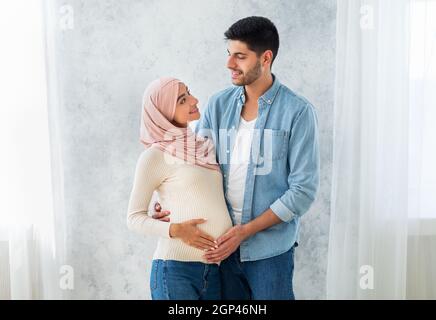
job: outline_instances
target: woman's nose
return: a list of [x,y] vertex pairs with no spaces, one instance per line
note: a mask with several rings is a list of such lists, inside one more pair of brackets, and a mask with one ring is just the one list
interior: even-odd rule
[[191,96],[192,99],[191,104],[194,105],[198,104],[198,102],[199,102],[197,98],[193,96]]

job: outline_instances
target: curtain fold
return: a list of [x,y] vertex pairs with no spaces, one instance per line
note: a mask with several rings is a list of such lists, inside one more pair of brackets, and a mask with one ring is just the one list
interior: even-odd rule
[[0,77],[2,89],[0,122],[2,145],[7,150],[0,159],[1,177],[1,193],[5,196],[0,203],[0,271],[0,299],[63,299],[65,292],[60,285],[60,268],[65,260],[65,251],[61,168],[59,164],[59,148],[57,136],[57,128],[49,111],[49,103],[52,111],[56,106],[56,98],[51,84],[54,80],[54,65],[47,66],[47,59],[53,56],[52,35],[46,35],[46,31],[54,27],[44,24],[44,20],[48,15],[49,2],[17,0],[0,2],[1,39],[6,43],[0,60],[2,73]]
[[[334,140],[331,205],[331,216],[327,278],[327,299],[404,299],[409,297],[411,279],[416,273],[412,271],[417,262],[410,259],[417,249],[423,249],[411,235],[411,209],[420,226],[423,221],[417,203],[413,203],[413,194],[410,189],[411,182],[418,177],[410,174],[416,167],[416,160],[410,157],[416,142],[410,139],[412,119],[416,112],[415,103],[411,99],[410,65],[411,34],[411,0],[337,0],[337,62],[334,128]],[[419,178],[429,172],[420,171]],[[436,190],[434,183],[431,190]]]
[[411,30],[412,34],[410,48],[411,61],[410,66],[410,131],[409,142],[410,146],[409,161],[409,232],[407,278],[407,299],[436,299],[436,201],[434,196],[436,192],[436,132],[434,124],[436,119],[436,23],[434,19],[436,15],[436,1],[425,0],[427,1],[413,1],[411,8]]

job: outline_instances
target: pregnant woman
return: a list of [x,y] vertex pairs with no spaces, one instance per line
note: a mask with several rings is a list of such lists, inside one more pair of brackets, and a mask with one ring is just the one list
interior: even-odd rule
[[[217,163],[212,141],[196,135],[188,126],[189,121],[198,120],[200,116],[197,106],[198,100],[191,95],[185,84],[175,78],[161,78],[152,82],[144,92],[140,137],[145,147],[137,162],[135,176],[128,207],[127,224],[130,229],[142,234],[159,236],[159,241],[153,257],[150,284],[152,300],[200,300],[221,299],[219,269],[218,264],[209,264],[203,257],[204,251],[211,250],[217,247],[215,240],[229,229],[232,225],[224,197],[221,171]],[[148,214],[148,207],[155,189],[158,193],[161,205],[171,211],[171,223],[153,219]]]

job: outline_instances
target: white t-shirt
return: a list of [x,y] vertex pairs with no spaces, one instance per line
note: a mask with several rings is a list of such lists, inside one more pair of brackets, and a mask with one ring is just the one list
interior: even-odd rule
[[243,203],[244,199],[245,185],[248,166],[250,159],[250,153],[256,119],[250,121],[246,121],[241,116],[240,124],[237,132],[233,149],[230,161],[229,177],[228,183],[227,198],[232,208],[237,225],[241,223]]

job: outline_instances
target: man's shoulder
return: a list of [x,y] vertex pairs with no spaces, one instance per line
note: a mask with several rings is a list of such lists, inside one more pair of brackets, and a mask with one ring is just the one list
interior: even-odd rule
[[302,108],[313,107],[312,103],[305,97],[302,95],[291,89],[285,85],[281,84],[281,88],[280,91],[283,99],[285,99],[294,105],[299,107]]
[[314,105],[305,97],[286,86],[281,83],[280,94],[281,103],[282,103],[292,110],[293,114],[300,114],[303,112],[310,111],[316,112]]

